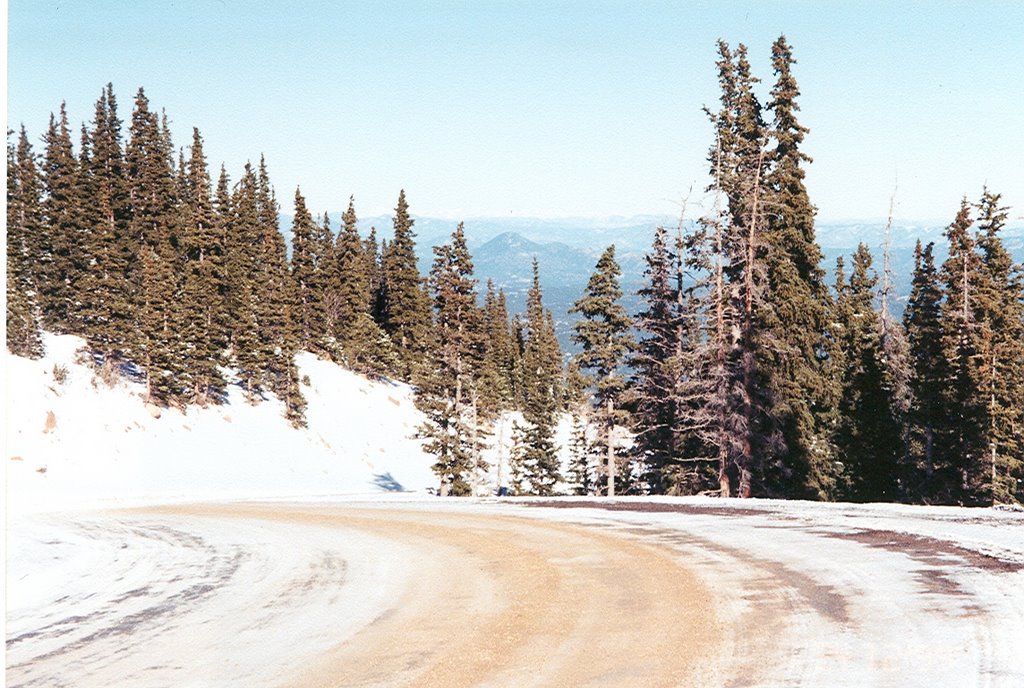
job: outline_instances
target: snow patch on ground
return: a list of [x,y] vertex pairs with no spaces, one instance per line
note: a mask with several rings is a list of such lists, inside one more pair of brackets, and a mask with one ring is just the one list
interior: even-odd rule
[[[413,405],[412,391],[406,384],[373,382],[305,352],[297,356],[300,379],[309,379],[302,389],[308,403],[306,429],[293,429],[284,418],[282,404],[272,397],[256,406],[247,403],[238,387],[230,387],[228,404],[206,408],[190,407],[185,411],[146,407],[143,386],[122,378],[112,388],[99,380],[92,366],[78,353],[84,342],[78,337],[44,334],[47,355],[36,362],[6,353],[5,407],[6,411],[5,467],[8,507],[17,512],[188,500],[351,494],[396,491],[423,491],[437,483],[430,469],[433,460],[412,437],[422,417]],[[55,371],[66,370],[64,381],[55,380]]]

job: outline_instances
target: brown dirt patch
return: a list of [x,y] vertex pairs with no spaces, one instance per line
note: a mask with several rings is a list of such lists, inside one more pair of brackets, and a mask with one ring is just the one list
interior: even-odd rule
[[241,505],[167,508],[172,513],[206,517],[255,519],[359,529],[408,544],[417,552],[415,585],[371,625],[325,654],[320,662],[298,672],[289,686],[455,686],[483,685],[588,686],[658,686],[703,685],[700,667],[715,657],[721,632],[706,589],[668,553],[626,538],[585,527],[542,523],[532,519],[397,509],[361,509],[337,506],[315,507]]

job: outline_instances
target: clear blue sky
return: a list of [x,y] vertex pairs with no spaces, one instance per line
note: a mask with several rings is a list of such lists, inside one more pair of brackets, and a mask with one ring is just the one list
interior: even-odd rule
[[806,179],[821,220],[884,217],[897,178],[897,218],[951,220],[963,193],[976,198],[985,182],[1024,214],[1024,3],[1015,2],[453,2],[261,2],[257,0],[59,0],[12,0],[9,4],[8,125],[24,123],[36,142],[63,99],[74,123],[89,119],[102,86],[111,80],[127,123],[135,91],[143,85],[153,105],[167,109],[178,146],[188,144],[192,125],[203,133],[212,167],[224,162],[235,179],[245,161],[264,154],[286,213],[297,184],[315,211],[342,209],[351,193],[362,216],[390,212],[400,187],[406,188],[413,213],[448,217],[673,214],[688,188],[703,189],[711,130],[700,107],[716,104],[715,42],[747,43],[755,72],[770,86],[770,45],[784,31],[795,50],[803,123],[812,129],[804,149],[815,158]]

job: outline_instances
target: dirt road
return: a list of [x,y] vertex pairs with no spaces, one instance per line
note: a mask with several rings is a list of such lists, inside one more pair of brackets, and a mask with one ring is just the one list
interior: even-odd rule
[[[110,573],[142,565],[157,566],[143,582],[88,586],[48,601],[48,614],[30,629],[8,628],[8,685],[101,685],[470,686],[660,686],[705,685],[721,643],[719,626],[706,588],[667,550],[596,529],[506,516],[399,509],[275,505],[173,507],[91,517],[76,526],[93,545],[113,539],[118,552],[137,549],[143,556],[121,561]],[[337,598],[346,589],[375,598],[370,605]]]
[[7,683],[12,686],[510,686],[1021,686],[1024,679],[1024,515],[987,510],[725,501],[472,502],[434,499],[410,503],[197,505],[33,518],[8,526]]

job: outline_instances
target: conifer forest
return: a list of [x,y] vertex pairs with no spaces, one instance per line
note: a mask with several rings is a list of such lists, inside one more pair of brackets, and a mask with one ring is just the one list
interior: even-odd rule
[[[434,247],[429,275],[417,268],[415,223],[404,191],[398,191],[391,229],[359,232],[356,199],[350,198],[336,234],[327,216],[312,212],[299,189],[286,199],[293,216],[289,242],[279,227],[280,203],[263,156],[238,171],[210,165],[198,128],[187,143],[172,141],[168,120],[139,87],[128,115],[109,84],[102,88],[91,118],[77,132],[63,103],[38,139],[25,129],[7,132],[7,345],[19,357],[42,356],[41,331],[82,336],[100,377],[126,376],[145,384],[150,404],[183,408],[225,403],[228,385],[239,385],[253,405],[273,395],[284,402],[289,422],[303,426],[305,403],[294,354],[306,350],[368,377],[411,383],[424,421],[418,428],[444,495],[471,495],[487,465],[483,455],[502,417],[514,423],[508,484],[513,495],[703,494],[837,501],[983,505],[1024,502],[1024,273],[1000,238],[1010,216],[997,190],[979,187],[977,196],[962,199],[944,234],[949,246],[916,245],[910,298],[899,315],[894,308],[889,254],[873,255],[866,245],[828,266],[815,237],[815,207],[803,183],[807,165],[792,48],[782,36],[771,47],[772,75],[753,75],[745,45],[718,44],[719,102],[707,106],[708,208],[671,226],[653,228],[637,313],[626,308],[615,246],[606,247],[572,310],[574,353],[563,352],[555,333],[556,314],[545,306],[537,260],[524,313],[510,313],[504,290],[476,279],[463,223],[455,226],[447,243]],[[572,428],[568,471],[558,460],[555,427],[568,417]]]

